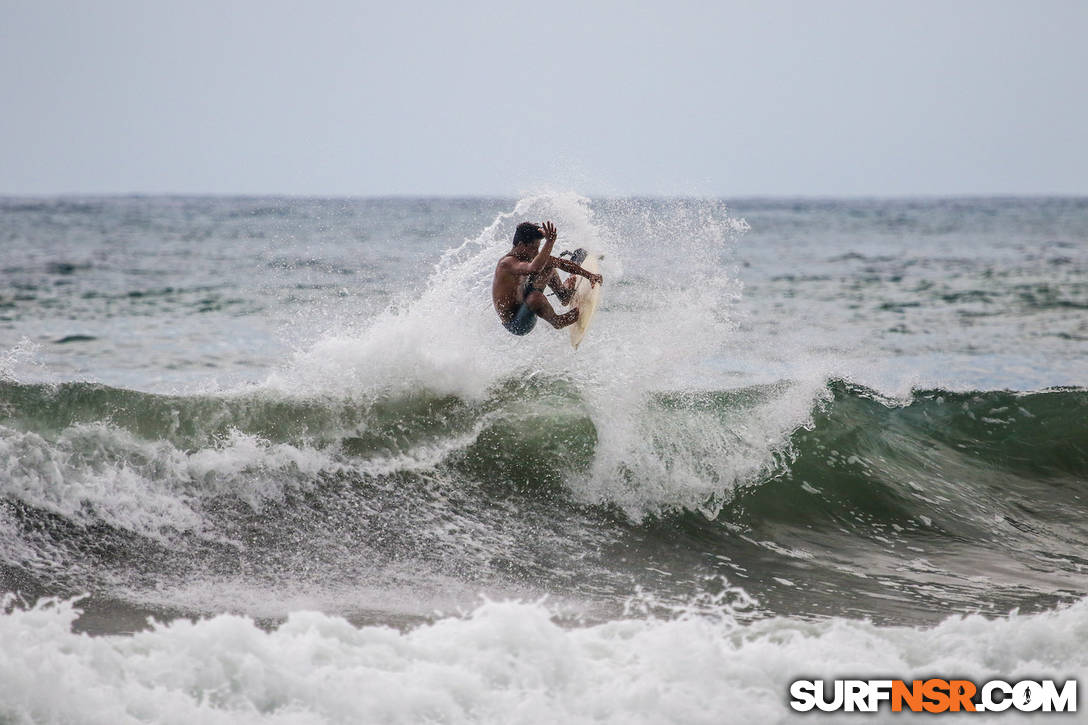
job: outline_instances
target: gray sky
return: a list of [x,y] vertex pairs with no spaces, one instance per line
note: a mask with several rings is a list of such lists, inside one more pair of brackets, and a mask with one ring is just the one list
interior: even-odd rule
[[1069,1],[643,2],[288,2],[284,0],[204,2],[0,0],[0,193],[275,193],[313,195],[465,194],[515,195],[543,184],[593,194],[799,195],[1088,194],[1088,2]]

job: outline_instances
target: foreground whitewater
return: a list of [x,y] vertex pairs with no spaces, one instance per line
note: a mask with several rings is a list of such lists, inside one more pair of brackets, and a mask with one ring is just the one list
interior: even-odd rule
[[[788,718],[785,703],[790,681],[801,676],[833,678],[848,673],[891,673],[907,679],[942,672],[971,673],[976,679],[1077,678],[1088,676],[1088,606],[1084,603],[1039,615],[989,619],[979,616],[953,617],[932,628],[883,627],[844,618],[813,622],[774,618],[741,628],[724,613],[712,618],[684,614],[670,620],[630,618],[593,626],[562,628],[543,604],[485,603],[464,617],[448,618],[403,632],[382,626],[354,627],[345,620],[315,612],[297,612],[272,631],[262,631],[248,618],[225,614],[193,623],[183,619],[129,636],[90,637],[70,633],[75,614],[72,602],[45,602],[30,610],[18,609],[0,620],[0,689],[7,718],[17,722],[213,722],[547,723],[778,722]],[[905,714],[886,712],[875,721],[899,721]],[[994,722],[1007,721],[1016,714],[993,715]]]

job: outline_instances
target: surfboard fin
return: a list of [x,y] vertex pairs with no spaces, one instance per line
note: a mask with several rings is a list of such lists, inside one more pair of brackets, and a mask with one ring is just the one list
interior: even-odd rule
[[560,257],[569,256],[572,262],[576,264],[581,265],[588,255],[588,251],[583,248],[579,248],[572,251],[564,251],[560,253]]

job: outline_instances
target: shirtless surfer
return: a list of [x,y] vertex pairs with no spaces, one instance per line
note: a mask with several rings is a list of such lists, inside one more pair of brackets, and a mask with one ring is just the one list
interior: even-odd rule
[[[525,335],[532,331],[538,315],[558,330],[577,322],[579,312],[577,308],[558,315],[553,309],[543,291],[546,286],[552,289],[561,303],[567,306],[574,294],[575,275],[586,277],[594,286],[604,281],[601,276],[587,271],[574,262],[550,256],[557,237],[556,227],[549,221],[540,226],[529,222],[519,224],[514,234],[512,249],[499,261],[494,274],[492,292],[494,305],[504,327],[515,335]],[[557,269],[571,273],[565,283],[559,279]],[[546,240],[541,249],[540,239]]]

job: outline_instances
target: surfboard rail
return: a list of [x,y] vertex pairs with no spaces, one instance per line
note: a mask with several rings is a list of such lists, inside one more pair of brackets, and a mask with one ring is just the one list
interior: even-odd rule
[[[603,283],[594,287],[589,280],[584,277],[579,276],[576,280],[571,306],[580,310],[579,318],[570,328],[570,341],[573,349],[577,350],[588,330],[601,296]],[[599,274],[599,262],[604,256],[590,250],[580,265],[584,269],[594,274]]]

